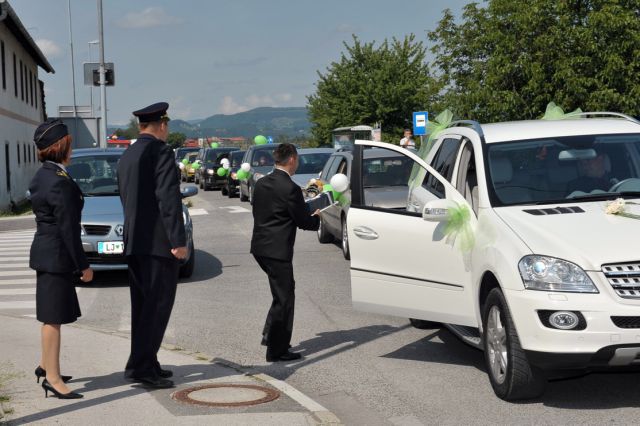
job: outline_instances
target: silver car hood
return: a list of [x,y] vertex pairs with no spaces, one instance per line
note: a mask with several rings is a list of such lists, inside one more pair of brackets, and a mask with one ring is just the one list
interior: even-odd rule
[[82,221],[109,221],[118,220],[122,222],[124,217],[122,205],[119,196],[93,196],[84,198],[84,207],[82,213]]
[[318,173],[314,173],[316,174],[294,174],[291,178],[297,185],[303,188],[305,188],[311,179],[318,179]]

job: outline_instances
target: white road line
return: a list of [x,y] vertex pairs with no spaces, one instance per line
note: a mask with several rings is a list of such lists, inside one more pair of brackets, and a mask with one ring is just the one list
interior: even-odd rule
[[5,256],[5,255],[0,254],[0,263],[10,262],[21,261],[28,261],[30,258],[28,256],[22,257],[10,257],[10,255]]
[[227,206],[225,207],[220,207],[218,208],[228,210],[229,213],[250,213],[250,210],[247,209],[242,207],[236,206]]
[[0,232],[0,237],[17,235],[15,236],[31,236],[35,235],[35,231],[10,231],[6,232]]
[[31,301],[20,301],[4,302],[0,302],[0,310],[19,309],[35,309],[36,305],[35,299]]
[[0,280],[0,286],[5,285],[35,285],[36,283],[36,278],[17,278],[12,279],[8,279]]
[[6,246],[0,245],[0,252],[17,254],[28,253],[30,250],[31,245],[27,246]]
[[23,317],[30,318],[34,318],[38,317],[34,314],[26,314],[28,315],[23,315]]
[[265,374],[258,374],[252,376],[258,379],[266,382],[281,391],[304,407],[308,410],[314,412],[329,412],[328,410],[318,403],[285,382],[274,378]]
[[33,288],[24,288],[22,289],[0,289],[0,296],[25,295],[35,295],[37,289]]
[[203,215],[207,215],[208,213],[205,209],[199,208],[195,208],[193,209],[189,209],[189,212],[190,216],[196,216]]
[[20,271],[0,271],[0,277],[4,276],[8,277],[15,276],[35,276],[36,272],[32,270],[22,270]]
[[26,263],[17,263],[13,262],[11,263],[0,263],[0,269],[20,268],[28,268],[30,264]]
[[5,244],[27,244],[32,242],[34,238],[26,238],[16,239],[18,238],[4,239],[0,238],[0,243],[4,245]]

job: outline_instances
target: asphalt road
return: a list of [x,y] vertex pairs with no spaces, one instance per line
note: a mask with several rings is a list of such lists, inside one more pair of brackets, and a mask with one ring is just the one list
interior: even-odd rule
[[[260,345],[261,331],[271,298],[266,278],[249,253],[252,218],[249,204],[222,196],[219,191],[203,192],[193,198],[193,207],[207,213],[193,217],[197,255],[195,272],[192,278],[180,282],[175,306],[165,341],[242,365],[286,381],[332,411],[346,424],[567,424],[635,424],[640,413],[640,377],[636,374],[594,374],[579,378],[549,383],[546,394],[540,399],[516,404],[503,402],[494,396],[484,369],[482,353],[462,343],[444,329],[420,330],[412,328],[406,319],[355,312],[350,303],[349,265],[336,244],[318,244],[315,233],[298,231],[294,265],[297,285],[295,326],[293,339],[294,349],[306,355],[302,361],[290,364],[265,363],[265,348]],[[87,326],[127,332],[130,324],[129,303],[125,273],[98,274],[97,280],[79,293],[83,314],[80,323]],[[122,354],[123,366],[128,354]]]

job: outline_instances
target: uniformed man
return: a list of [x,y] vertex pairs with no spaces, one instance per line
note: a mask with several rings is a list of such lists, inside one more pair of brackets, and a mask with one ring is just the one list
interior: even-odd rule
[[154,388],[173,387],[172,372],[161,368],[157,356],[170,316],[175,299],[180,261],[187,257],[186,239],[183,219],[179,177],[172,150],[165,143],[169,133],[167,111],[169,104],[161,102],[133,112],[139,122],[140,134],[136,142],[126,150],[119,161],[118,172],[118,183],[125,216],[124,231],[125,254],[128,262],[132,310],[131,353],[125,369],[125,377]]

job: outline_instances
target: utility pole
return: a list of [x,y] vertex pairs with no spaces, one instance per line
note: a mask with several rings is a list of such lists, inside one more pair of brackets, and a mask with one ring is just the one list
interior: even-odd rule
[[103,13],[102,0],[97,0],[98,8],[99,39],[100,45],[100,55],[99,76],[99,80],[101,92],[101,131],[99,137],[99,142],[98,146],[101,148],[107,148],[107,118],[106,95],[106,73],[104,57],[104,46],[103,23]]
[[78,137],[77,132],[78,125],[77,124],[77,101],[76,96],[75,73],[74,53],[73,44],[72,27],[71,4],[71,0],[68,0],[69,29],[70,52],[71,64],[72,87],[73,97],[73,135],[74,139]]

